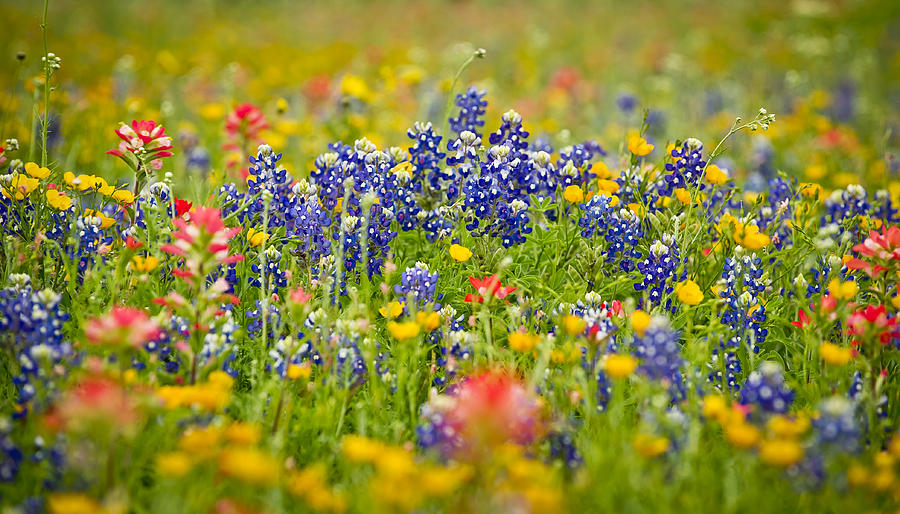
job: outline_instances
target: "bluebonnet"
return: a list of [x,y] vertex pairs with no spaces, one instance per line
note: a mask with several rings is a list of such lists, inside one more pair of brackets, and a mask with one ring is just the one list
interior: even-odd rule
[[682,188],[703,190],[705,185],[699,182],[706,164],[702,157],[702,144],[698,139],[690,138],[679,147],[670,151],[675,162],[667,162],[665,166],[666,172],[656,184],[656,190],[659,196],[671,196],[675,189]]
[[479,129],[484,126],[484,122],[483,117],[485,113],[488,102],[484,99],[487,93],[485,89],[480,90],[474,86],[470,86],[465,93],[457,94],[455,104],[459,109],[457,116],[449,118],[450,129],[460,137],[464,131],[468,131],[480,138],[482,135]]
[[834,396],[821,401],[818,407],[819,416],[812,420],[816,444],[824,451],[834,451],[842,453],[857,453],[860,449],[861,430],[857,418],[857,406],[855,402],[842,397]]
[[50,368],[74,357],[70,343],[64,340],[62,332],[63,323],[70,318],[60,307],[61,295],[49,290],[35,291],[30,284],[30,276],[13,274],[9,278],[13,285],[0,290],[0,333],[6,334],[12,342],[12,349],[15,353],[18,369],[14,374],[12,381],[18,392],[16,418],[26,415],[30,405],[40,409],[45,401],[55,393],[54,388],[55,380],[50,380]]
[[664,305],[662,300],[673,292],[675,283],[683,280],[686,274],[683,270],[680,279],[677,275],[677,270],[682,260],[677,243],[672,235],[664,234],[661,240],[657,239],[650,245],[649,254],[645,260],[638,262],[636,266],[643,278],[633,286],[636,291],[647,291],[648,308],[661,305],[668,310],[673,310],[671,298],[666,299]]
[[681,355],[680,334],[669,326],[668,320],[663,317],[654,317],[642,336],[635,337],[633,345],[635,356],[640,359],[639,372],[654,380],[664,380],[672,382],[680,381],[680,370],[684,364],[684,360]]
[[719,286],[719,295],[725,303],[720,315],[721,323],[729,328],[729,336],[725,341],[719,342],[713,350],[713,367],[709,378],[713,383],[722,384],[723,377],[718,360],[722,356],[725,366],[725,382],[730,389],[738,389],[737,378],[742,370],[742,366],[738,353],[742,348],[749,352],[758,353],[760,344],[764,343],[769,331],[763,325],[767,318],[766,309],[759,298],[770,282],[764,270],[759,267],[760,259],[754,254],[748,254],[742,247],[737,246],[733,255],[726,260]]
[[440,310],[441,307],[439,303],[435,303],[436,297],[436,287],[439,276],[437,272],[431,273],[427,265],[420,262],[416,262],[415,266],[407,268],[401,275],[401,283],[394,286],[394,292],[399,295],[399,301],[404,302],[408,310],[412,304],[417,311],[432,303],[432,310]]
[[588,201],[579,205],[583,212],[577,223],[582,229],[582,236],[588,238],[602,238],[607,243],[604,252],[606,256],[606,262],[616,263],[622,271],[629,272],[635,270],[635,261],[641,258],[641,253],[636,249],[643,235],[640,220],[630,209],[616,209],[613,205],[614,199],[604,194],[596,194]]
[[269,293],[277,293],[279,289],[287,286],[287,274],[282,268],[282,253],[273,245],[268,247],[262,252],[260,252],[257,258],[258,262],[254,262],[251,266],[252,275],[248,278],[249,284],[254,287],[263,288]]
[[752,372],[741,388],[741,403],[745,405],[755,405],[763,412],[773,414],[784,414],[788,411],[795,397],[795,392],[789,388],[785,382],[782,368],[778,363],[767,361],[760,364],[758,371]]

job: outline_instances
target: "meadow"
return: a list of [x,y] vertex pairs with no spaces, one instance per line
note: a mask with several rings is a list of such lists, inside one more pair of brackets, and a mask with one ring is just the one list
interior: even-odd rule
[[900,3],[874,0],[557,2],[449,1],[326,2],[0,0],[0,312],[0,509],[3,513],[550,512],[898,512],[900,494]]

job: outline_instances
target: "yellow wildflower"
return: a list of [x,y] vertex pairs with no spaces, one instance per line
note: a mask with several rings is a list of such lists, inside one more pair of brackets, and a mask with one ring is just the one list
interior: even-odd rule
[[405,306],[405,302],[392,301],[385,307],[381,307],[378,312],[384,317],[391,319],[395,319],[402,314]]
[[629,152],[637,156],[645,156],[652,152],[654,145],[650,144],[643,138],[638,136],[635,136],[630,138],[627,145]]
[[193,464],[190,458],[185,452],[178,451],[160,454],[156,457],[156,468],[159,474],[166,476],[177,478],[186,475],[191,469]]
[[251,446],[256,444],[261,438],[261,432],[260,428],[257,424],[236,421],[232,423],[225,429],[224,434],[225,438],[233,444]]
[[305,379],[311,377],[311,366],[308,364],[299,365],[297,364],[292,364],[288,366],[286,373],[288,379],[292,380],[296,380],[301,378]]
[[808,417],[802,415],[798,415],[795,420],[783,415],[778,415],[771,418],[767,425],[769,429],[775,436],[783,438],[793,438],[798,437],[807,432],[810,426],[810,421]]
[[790,466],[798,462],[803,456],[803,449],[799,442],[795,440],[786,438],[775,438],[777,439],[767,440],[761,444],[759,453],[761,460],[769,464],[782,468]]
[[374,462],[384,451],[385,445],[378,441],[361,436],[352,434],[344,436],[341,446],[343,455],[351,462],[364,463]]
[[416,322],[424,328],[428,332],[434,330],[440,326],[441,322],[441,318],[439,313],[435,312],[426,313],[421,311],[416,313]]
[[628,354],[610,354],[605,358],[604,366],[606,373],[610,378],[616,379],[625,378],[631,375],[637,367],[637,360],[632,356]]
[[158,264],[160,260],[153,256],[143,257],[135,254],[130,264],[131,269],[139,273],[146,273],[152,271]]
[[518,352],[524,353],[529,352],[537,345],[540,340],[538,336],[533,334],[520,332],[517,331],[510,334],[508,341],[510,348]]
[[824,361],[828,364],[836,366],[842,366],[848,364],[853,357],[852,350],[841,346],[837,344],[825,341],[820,344],[819,351],[820,355]]
[[828,290],[832,296],[840,300],[850,300],[854,298],[859,290],[857,283],[851,280],[844,282],[837,278],[833,278],[828,284]]
[[643,336],[650,323],[651,319],[649,314],[642,310],[635,310],[631,316],[631,321],[632,327],[636,334]]
[[399,341],[407,340],[417,336],[420,332],[421,326],[415,322],[406,322],[400,323],[392,321],[387,324],[388,330],[393,337]]
[[461,245],[457,244],[452,244],[449,249],[450,256],[457,262],[464,262],[468,260],[472,257],[472,252],[467,248]]
[[252,228],[248,228],[247,239],[251,246],[257,247],[265,243],[272,236],[264,232],[258,231],[251,227]]
[[99,219],[100,224],[100,228],[108,228],[116,223],[115,219],[107,216],[100,211],[95,210],[91,209],[86,209],[84,212],[84,218],[94,218]]
[[721,185],[727,182],[728,176],[726,172],[714,164],[709,164],[706,170],[705,175],[705,179],[707,183],[715,185]]
[[47,178],[50,174],[50,170],[45,167],[41,167],[37,164],[33,162],[29,162],[25,164],[24,168],[27,174],[37,179],[43,179]]
[[565,315],[562,320],[562,324],[567,334],[572,335],[579,335],[583,333],[586,327],[586,322],[580,317],[571,314],[569,315]]
[[581,187],[577,185],[570,185],[565,188],[564,193],[564,197],[568,202],[573,203],[580,203],[584,201],[584,193]]
[[56,209],[64,211],[69,209],[72,204],[72,199],[63,193],[57,190],[47,190],[46,195],[48,204]]
[[10,183],[11,190],[3,189],[4,196],[18,200],[22,200],[33,192],[38,187],[39,183],[37,179],[16,173],[14,174]]
[[760,432],[756,427],[742,420],[729,422],[725,429],[726,439],[735,447],[743,449],[747,449],[756,446],[760,439]]
[[674,190],[675,197],[684,205],[690,205],[691,201],[691,197],[689,192],[683,188],[678,188]]
[[129,204],[133,203],[135,199],[135,195],[130,191],[123,189],[118,189],[113,192],[111,196],[117,202],[121,204]]
[[223,474],[249,484],[258,485],[272,485],[277,483],[280,466],[278,461],[268,454],[254,448],[230,448],[222,452],[219,459],[219,469]]
[[617,181],[605,179],[601,179],[597,181],[598,183],[599,190],[601,193],[605,193],[609,196],[611,196],[618,192],[620,187]]
[[97,501],[84,494],[78,493],[56,493],[49,496],[47,508],[50,514],[94,514],[106,512]]
[[634,449],[642,456],[646,458],[654,458],[666,452],[670,446],[670,442],[666,437],[646,434],[637,434],[634,439],[633,444]]
[[693,280],[688,280],[676,286],[676,293],[679,300],[688,305],[698,305],[703,300],[704,296],[699,286]]

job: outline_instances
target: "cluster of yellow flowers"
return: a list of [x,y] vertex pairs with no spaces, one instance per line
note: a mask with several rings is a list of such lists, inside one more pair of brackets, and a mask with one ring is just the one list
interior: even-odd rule
[[731,445],[741,449],[757,449],[761,460],[773,466],[785,468],[799,462],[805,454],[799,438],[810,429],[810,419],[805,415],[799,414],[794,417],[779,415],[771,418],[767,424],[765,433],[747,420],[745,414],[742,410],[730,407],[726,398],[722,396],[708,396],[704,401],[702,408],[703,415],[718,422],[724,429],[725,437]]
[[878,494],[890,494],[896,502],[900,499],[900,489],[897,485],[897,465],[900,460],[900,437],[895,436],[889,443],[886,450],[875,455],[870,465],[857,461],[850,465],[847,474],[848,481],[851,486],[857,488],[866,488]]
[[[342,442],[342,453],[348,461],[359,464],[368,464],[374,466],[375,472],[369,483],[373,498],[385,507],[403,511],[413,511],[429,499],[446,498],[474,476],[474,470],[468,465],[459,465],[448,467],[423,463],[417,463],[412,452],[400,447],[388,445],[372,439],[356,435],[346,435]],[[409,487],[414,481],[417,487]]]
[[211,373],[207,383],[183,386],[164,386],[159,388],[156,393],[163,401],[166,409],[175,409],[181,407],[188,407],[211,411],[218,411],[230,403],[233,380],[226,372],[217,370]]
[[405,302],[392,301],[386,306],[379,309],[380,314],[384,317],[390,319],[386,326],[392,337],[399,341],[404,341],[416,337],[423,331],[430,332],[438,328],[441,324],[442,320],[439,313],[431,311],[420,311],[415,313],[415,319],[413,320],[399,322],[394,320],[403,314]]

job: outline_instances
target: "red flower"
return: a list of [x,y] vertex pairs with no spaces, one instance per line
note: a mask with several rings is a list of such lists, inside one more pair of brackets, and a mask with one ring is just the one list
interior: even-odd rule
[[[870,305],[861,311],[857,311],[851,314],[847,322],[848,327],[847,331],[848,335],[860,336],[864,336],[868,335],[877,337],[881,344],[886,344],[896,337],[900,337],[900,331],[898,331],[897,321],[896,317],[889,317],[884,306],[882,305],[876,307]],[[854,340],[854,344],[859,345],[860,340]]]
[[483,279],[477,279],[471,276],[469,278],[471,284],[476,290],[477,296],[470,293],[465,296],[464,301],[471,303],[473,302],[480,303],[484,302],[484,296],[502,299],[518,288],[511,286],[502,286],[498,275],[495,274]]
[[527,445],[537,435],[538,425],[539,404],[528,388],[515,377],[505,371],[488,371],[472,377],[459,385],[453,406],[447,414],[447,421],[463,438],[469,450],[477,452],[484,447],[491,447],[509,442]]
[[125,241],[126,246],[130,249],[135,250],[139,249],[139,248],[143,247],[143,243],[136,240],[131,236],[128,236]]
[[267,129],[269,126],[261,110],[255,106],[249,103],[244,103],[235,107],[233,111],[226,118],[225,130],[229,141],[222,148],[226,150],[237,151],[243,151],[238,141],[241,140],[255,144],[259,143],[259,133],[263,130]]
[[175,197],[174,202],[176,210],[176,217],[180,217],[189,212],[193,206],[193,203],[179,198]]
[[869,236],[864,242],[854,246],[852,249],[868,259],[851,258],[846,264],[848,268],[857,270],[861,269],[871,276],[890,269],[885,265],[889,265],[894,261],[900,260],[900,229],[896,225],[889,228],[883,226],[881,235],[875,231],[870,231]]
[[811,324],[811,320],[807,314],[803,309],[799,309],[798,316],[798,321],[791,322],[792,325],[801,329],[806,327]]

